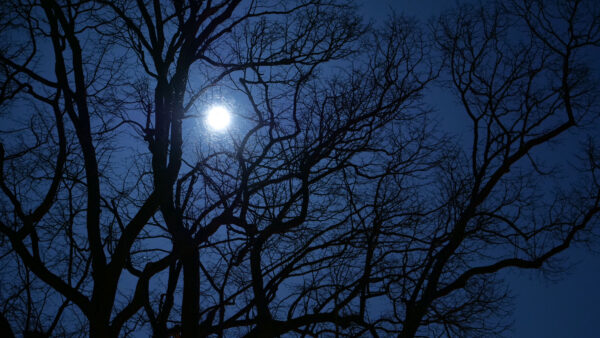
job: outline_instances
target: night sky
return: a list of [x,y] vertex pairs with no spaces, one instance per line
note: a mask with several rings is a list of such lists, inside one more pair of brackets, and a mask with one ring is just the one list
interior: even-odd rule
[[[567,270],[549,279],[543,277],[539,271],[529,271],[513,269],[501,272],[500,276],[507,281],[514,301],[514,325],[512,331],[507,332],[507,336],[522,337],[598,337],[598,328],[600,317],[598,306],[600,300],[600,260],[598,244],[590,249],[579,245],[558,256]],[[416,17],[424,24],[444,10],[455,6],[456,2],[440,0],[380,0],[368,2],[368,5],[363,7],[366,14],[374,18],[387,16],[391,8],[399,14]],[[459,137],[462,128],[469,128],[461,123],[464,113],[453,97],[441,89],[433,89],[426,102],[434,107],[444,129],[450,129]],[[548,150],[546,154],[540,154],[552,162],[557,154],[561,156],[574,156],[568,144],[577,143],[576,135],[567,135],[572,139],[563,139],[558,151]],[[597,50],[594,59],[600,59],[600,54]]]
[[[577,242],[557,257],[564,270],[547,277],[537,270],[521,270],[514,268],[501,270],[497,275],[508,287],[513,307],[510,320],[514,322],[512,329],[506,332],[505,337],[599,337],[600,313],[598,306],[600,302],[600,237],[585,246]],[[471,139],[470,121],[450,89],[441,87],[440,80],[427,89],[424,96],[425,104],[434,111],[433,116],[439,123],[438,129],[452,136],[454,141],[468,153]],[[361,14],[368,20],[376,24],[382,22],[393,13],[415,18],[425,27],[429,21],[434,19],[446,10],[457,6],[458,1],[436,0],[354,0],[361,5]],[[574,168],[569,165],[577,160],[582,141],[589,135],[598,135],[597,131],[583,128],[561,134],[561,142],[542,146],[536,155],[547,163],[561,167],[563,174],[569,174]],[[201,142],[194,138],[210,137],[208,144],[214,140],[225,139],[226,133],[214,133],[207,136],[185,128],[196,128],[200,125],[189,124],[183,127],[186,147],[195,147]],[[126,275],[120,280],[123,286],[119,291],[134,292],[134,284]],[[215,96],[208,99],[220,103],[220,92],[215,91]],[[149,333],[140,331],[131,333],[136,337],[144,337]],[[600,60],[600,47],[596,52],[588,57]],[[245,129],[243,123],[236,126],[235,115],[232,122],[233,128]],[[600,79],[600,61],[593,70]],[[539,187],[544,191],[548,187]],[[145,151],[145,144],[140,151]],[[234,96],[231,101],[237,101]]]

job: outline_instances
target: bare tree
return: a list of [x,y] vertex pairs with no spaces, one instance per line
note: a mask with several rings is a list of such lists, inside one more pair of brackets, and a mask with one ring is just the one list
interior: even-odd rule
[[[16,1],[2,4],[0,60],[1,70],[0,199],[1,329],[16,335],[54,335],[127,336],[143,330],[156,336],[388,336],[496,334],[507,327],[501,317],[509,305],[506,290],[495,274],[505,268],[544,269],[576,240],[589,238],[597,221],[600,200],[595,147],[586,150],[589,160],[577,177],[564,182],[536,157],[542,148],[571,130],[594,121],[597,94],[586,66],[586,52],[600,43],[600,13],[592,2],[513,1],[489,7],[461,6],[439,18],[428,33],[413,19],[393,15],[385,23],[365,24],[351,1],[323,0],[214,1]],[[471,142],[467,145],[446,136],[427,106],[427,88],[436,80],[457,95],[471,124]],[[215,104],[228,105],[235,121],[227,132],[213,133],[202,122],[208,107]]]

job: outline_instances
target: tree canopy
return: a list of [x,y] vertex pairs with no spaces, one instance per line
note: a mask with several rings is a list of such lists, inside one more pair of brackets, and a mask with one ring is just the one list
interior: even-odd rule
[[[592,135],[598,124],[598,89],[591,56],[600,44],[600,5],[594,1],[517,0],[459,5],[427,23],[395,13],[377,23],[366,20],[351,0],[5,0],[0,5],[0,300],[0,330],[10,337],[75,336],[106,337],[148,335],[157,337],[234,336],[261,337],[294,336],[475,336],[501,334],[511,323],[509,291],[497,272],[512,268],[553,271],[557,256],[577,242],[594,240],[600,211],[599,152]],[[208,109],[217,104],[232,112],[232,124],[224,131],[210,130],[205,120]],[[460,107],[459,113],[433,107],[434,89],[448,91]],[[549,159],[553,144],[572,141],[573,158]],[[464,129],[460,136],[439,117],[457,119]]]

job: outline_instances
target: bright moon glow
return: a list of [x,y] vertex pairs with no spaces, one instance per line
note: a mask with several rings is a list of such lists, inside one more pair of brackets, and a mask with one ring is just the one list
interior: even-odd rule
[[207,113],[206,122],[210,128],[217,131],[221,131],[227,128],[230,123],[231,117],[228,109],[222,106],[214,106],[209,109]]

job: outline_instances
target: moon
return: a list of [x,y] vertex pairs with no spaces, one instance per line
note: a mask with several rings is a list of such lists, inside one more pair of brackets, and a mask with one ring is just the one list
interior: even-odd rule
[[224,106],[216,105],[218,106],[213,106],[208,109],[206,117],[206,123],[211,130],[218,131],[224,131],[229,125],[231,121],[231,115],[228,109]]

